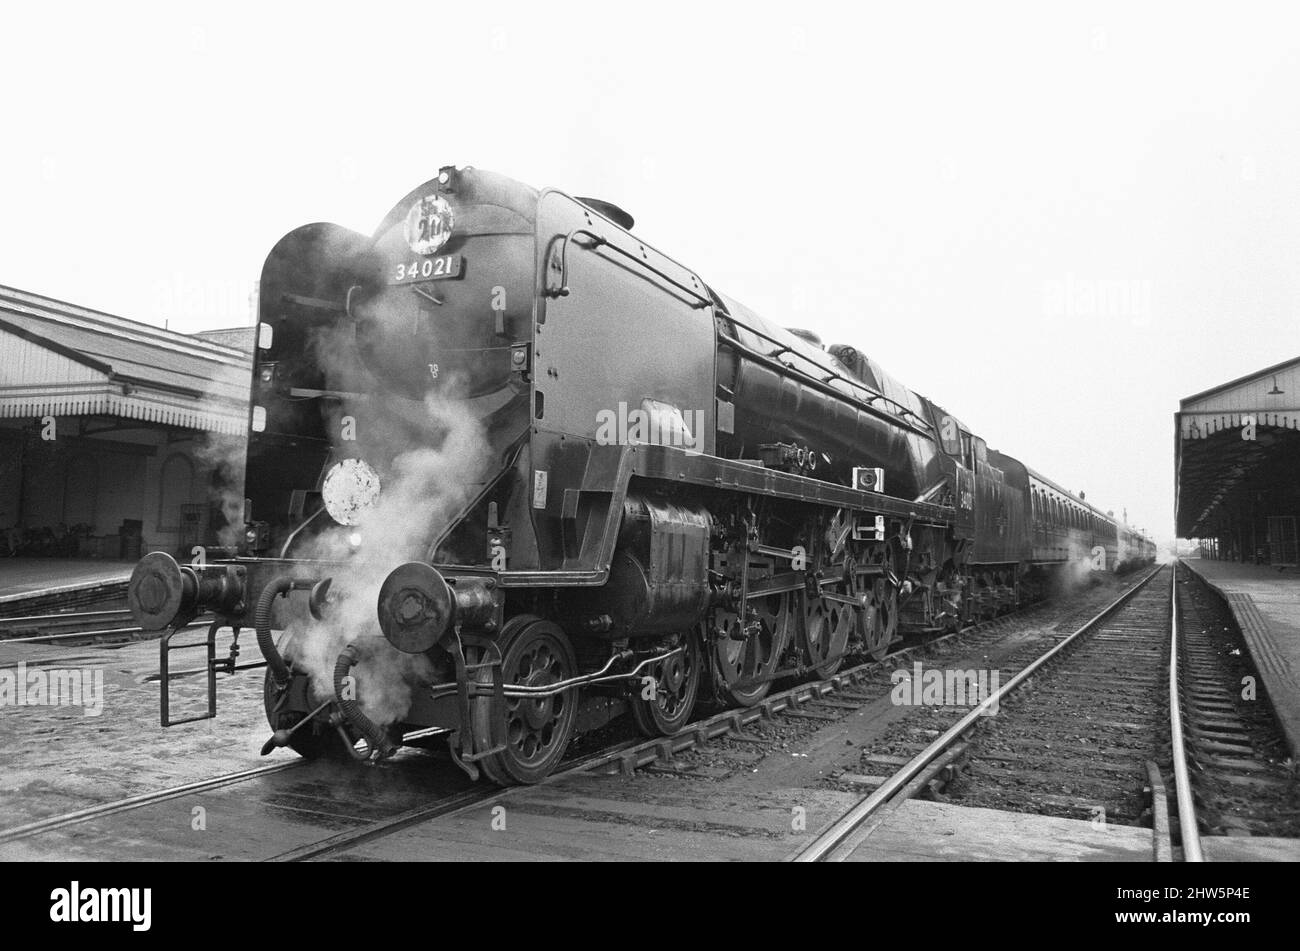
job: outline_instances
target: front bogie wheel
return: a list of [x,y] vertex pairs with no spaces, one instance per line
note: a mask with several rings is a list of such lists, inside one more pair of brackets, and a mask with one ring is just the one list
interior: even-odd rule
[[[488,778],[501,785],[539,783],[559,764],[575,731],[579,691],[570,689],[544,697],[505,697],[504,710],[498,712],[491,696],[475,698],[472,711],[475,746],[480,749],[490,749],[494,737],[501,735],[505,748],[478,761]],[[543,688],[575,676],[577,665],[572,646],[560,626],[535,617],[521,616],[506,624],[498,641],[502,660],[502,676],[505,685]],[[492,669],[484,667],[478,671],[477,682],[480,686],[492,686]],[[505,720],[494,730],[494,718],[502,714]]]

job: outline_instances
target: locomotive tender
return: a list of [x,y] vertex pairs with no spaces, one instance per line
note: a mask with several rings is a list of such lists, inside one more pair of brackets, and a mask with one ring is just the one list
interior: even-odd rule
[[147,555],[134,570],[128,597],[137,621],[161,637],[163,726],[186,721],[170,717],[168,658],[181,627],[209,611],[207,714],[215,716],[215,674],[240,669],[214,652],[216,630],[253,628],[266,663],[265,706],[274,734],[264,750],[287,744],[302,754],[382,759],[415,735],[446,733],[453,758],[467,772],[502,784],[538,782],[558,764],[571,738],[628,711],[644,734],[669,735],[683,728],[702,695],[729,706],[758,704],[778,678],[833,674],[851,651],[882,657],[904,627],[936,633],[1010,608],[1040,587],[1050,566],[1081,561],[1110,570],[1154,556],[1149,542],[985,442],[944,409],[904,387],[858,350],[772,325],[631,233],[632,218],[608,203],[533,188],[483,170],[448,168],[401,199],[370,238],[332,224],[308,224],[282,238],[262,270],[245,473],[244,533],[231,556],[181,566],[164,552]]

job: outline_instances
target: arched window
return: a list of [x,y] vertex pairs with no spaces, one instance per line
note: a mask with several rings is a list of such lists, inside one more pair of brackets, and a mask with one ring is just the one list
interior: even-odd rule
[[192,488],[194,476],[194,466],[188,457],[181,453],[174,453],[165,460],[161,470],[158,524],[161,531],[178,531],[181,526],[181,506],[192,501]]

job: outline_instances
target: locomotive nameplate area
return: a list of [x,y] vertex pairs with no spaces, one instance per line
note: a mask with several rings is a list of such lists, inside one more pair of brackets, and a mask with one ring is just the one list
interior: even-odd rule
[[463,255],[443,255],[439,256],[400,262],[390,266],[388,281],[389,285],[408,284],[461,277],[463,270]]

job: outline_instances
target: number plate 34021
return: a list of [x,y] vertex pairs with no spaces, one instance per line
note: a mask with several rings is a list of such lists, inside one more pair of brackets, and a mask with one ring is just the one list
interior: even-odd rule
[[406,261],[390,266],[389,284],[403,284],[459,277],[461,273],[463,260],[460,255],[442,255]]

